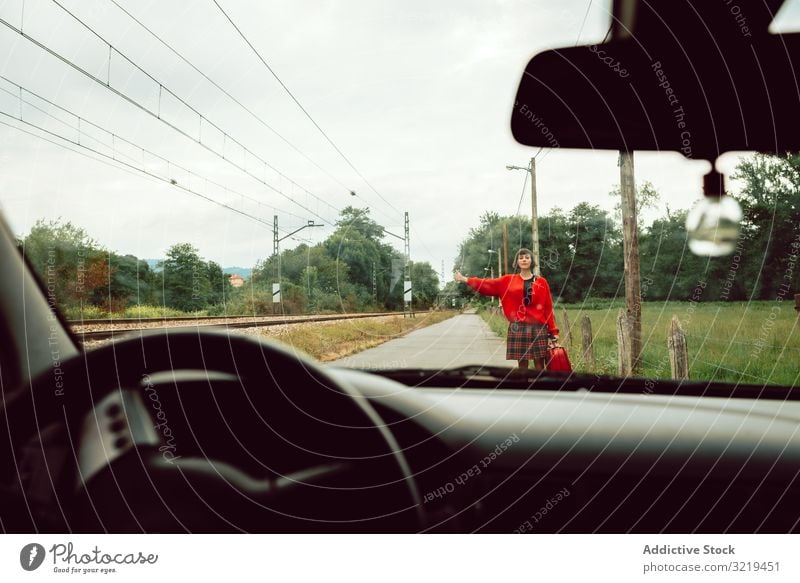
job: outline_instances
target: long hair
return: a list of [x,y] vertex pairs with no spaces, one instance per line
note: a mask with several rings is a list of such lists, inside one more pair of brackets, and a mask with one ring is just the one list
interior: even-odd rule
[[513,269],[518,269],[518,260],[519,256],[523,255],[527,255],[531,257],[531,270],[533,271],[536,266],[534,261],[532,252],[526,248],[520,248],[517,252],[514,259],[513,264]]

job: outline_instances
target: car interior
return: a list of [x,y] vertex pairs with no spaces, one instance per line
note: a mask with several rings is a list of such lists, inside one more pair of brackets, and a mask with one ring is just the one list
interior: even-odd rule
[[[0,225],[0,424],[0,529],[7,533],[285,533],[789,533],[799,530],[800,408],[794,387],[531,372],[480,365],[447,370],[401,369],[364,371],[320,364],[277,342],[223,330],[140,332],[85,352],[48,295],[47,278],[35,275],[16,244],[11,227]],[[749,23],[746,37],[726,2],[615,0],[608,39],[595,47],[625,63],[629,78],[618,75],[588,45],[559,48],[534,55],[521,77],[515,103],[509,105],[510,130],[516,140],[532,148],[548,147],[547,137],[529,122],[528,110],[545,119],[563,148],[682,152],[687,157],[712,162],[727,151],[783,152],[800,150],[800,41],[795,33],[775,34],[767,30],[782,0],[737,0]],[[679,97],[690,127],[680,127],[664,79]],[[180,435],[179,449],[163,438]],[[720,194],[707,184],[706,195]]]

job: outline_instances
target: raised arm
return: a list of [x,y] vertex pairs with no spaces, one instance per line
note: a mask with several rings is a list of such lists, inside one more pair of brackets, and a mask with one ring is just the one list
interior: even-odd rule
[[474,277],[465,277],[458,270],[454,274],[455,281],[466,283],[470,287],[482,295],[491,296],[501,296],[507,291],[509,276],[505,276],[493,279],[485,279]]

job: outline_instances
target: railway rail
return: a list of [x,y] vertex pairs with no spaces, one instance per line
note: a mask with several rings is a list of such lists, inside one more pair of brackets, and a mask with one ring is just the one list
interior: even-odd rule
[[71,329],[78,339],[85,342],[110,339],[141,330],[194,329],[203,327],[244,328],[353,319],[381,317],[403,314],[403,312],[375,312],[373,313],[360,313],[317,315],[282,315],[258,317],[248,316],[236,316],[220,317],[212,316],[190,317],[153,318],[108,320],[108,319],[97,320],[67,321]]

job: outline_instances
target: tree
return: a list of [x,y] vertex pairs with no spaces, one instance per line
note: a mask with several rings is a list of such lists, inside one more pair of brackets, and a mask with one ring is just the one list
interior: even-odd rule
[[567,221],[570,259],[569,264],[564,273],[563,297],[568,301],[576,301],[591,297],[614,297],[618,295],[623,281],[623,273],[622,238],[620,230],[606,212],[595,205],[581,203],[570,211]]
[[427,262],[412,262],[411,267],[412,287],[412,303],[415,308],[422,309],[426,309],[432,307],[436,302],[439,292],[439,278],[432,266]]
[[[540,256],[540,272],[548,281],[554,299],[560,297],[565,293],[565,289],[573,260],[573,254],[570,245],[571,240],[570,233],[574,229],[561,209],[556,207],[547,215],[543,215],[539,220]],[[531,236],[529,223],[526,219],[527,232]]]
[[208,266],[199,255],[198,250],[189,243],[179,243],[170,247],[166,254],[166,258],[161,264],[164,296],[163,300],[165,305],[184,311],[198,311],[204,307],[211,288],[208,276]]
[[687,211],[679,210],[671,213],[666,217],[655,220],[644,232],[640,238],[641,272],[641,293],[644,301],[655,300],[687,300],[691,298],[699,279],[705,282],[703,298],[713,298],[712,289],[719,285],[718,277],[709,277],[717,264],[725,262],[721,258],[715,262],[706,257],[698,257],[689,250],[687,234],[685,226]]
[[[644,229],[643,215],[643,211],[658,208],[661,196],[652,183],[648,181],[644,181],[636,187],[637,225],[640,232]],[[618,224],[622,225],[622,215],[621,192],[619,184],[614,184],[608,195],[614,200],[613,215],[614,219]]]
[[223,271],[222,267],[217,263],[213,261],[208,261],[206,265],[206,270],[209,286],[207,296],[205,299],[206,304],[213,305],[223,303],[226,291],[230,288],[229,277]]
[[109,258],[111,273],[109,280],[106,301],[111,300],[119,305],[144,304],[153,302],[155,298],[155,276],[146,261],[140,260],[132,255],[119,255],[111,252]]
[[347,207],[342,211],[335,232],[323,242],[312,247],[305,244],[281,252],[280,258],[272,256],[258,262],[253,272],[252,281],[253,289],[263,293],[274,281],[277,275],[279,260],[282,283],[294,285],[301,289],[307,309],[318,311],[349,311],[381,308],[396,309],[402,305],[402,293],[394,293],[393,289],[402,278],[405,258],[390,245],[383,242],[385,229],[369,217],[369,210]]
[[342,230],[345,236],[353,232],[357,232],[365,238],[372,241],[380,241],[384,236],[384,228],[369,217],[369,208],[361,209],[349,206],[341,211],[340,216],[336,223],[339,230]]
[[359,305],[372,305],[373,275],[376,279],[378,303],[388,307],[394,302],[389,297],[390,281],[385,277],[378,277],[378,273],[385,274],[391,270],[396,251],[389,245],[382,242],[385,232],[384,228],[369,218],[369,210],[347,207],[341,211],[336,230],[323,244],[330,257],[348,266],[349,282],[354,285]]
[[355,290],[349,280],[349,266],[345,263],[331,257],[326,251],[324,245],[320,244],[306,249],[306,266],[301,275],[299,284],[305,287],[309,303],[309,309],[313,311],[340,311],[345,302],[350,303],[354,298]]
[[743,181],[743,187],[740,193],[734,196],[741,204],[744,216],[740,238],[740,247],[748,251],[744,255],[742,264],[737,271],[742,280],[754,282],[753,296],[762,299],[766,299],[785,296],[788,288],[793,293],[800,283],[800,269],[796,268],[797,244],[800,240],[800,153],[787,153],[779,156],[757,154],[749,158],[741,158],[731,178]]
[[91,304],[100,306],[109,311],[119,311],[124,308],[127,301],[120,299],[116,301],[112,301],[111,289],[116,273],[116,269],[110,266],[109,260],[111,256],[107,257],[97,254],[87,261],[79,260],[77,265],[78,273],[75,283],[75,297],[80,304]]
[[106,292],[111,274],[106,251],[81,228],[59,219],[54,221],[39,220],[33,226],[28,235],[18,240],[23,253],[43,281],[49,297],[60,306],[76,305],[92,298],[102,298]]

